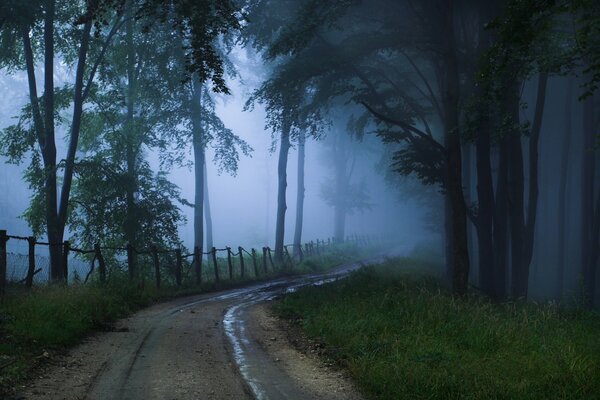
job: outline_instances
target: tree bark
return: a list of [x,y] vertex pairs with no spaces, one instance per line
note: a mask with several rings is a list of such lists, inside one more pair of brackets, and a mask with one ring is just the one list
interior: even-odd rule
[[519,123],[519,106],[520,100],[519,91],[517,82],[512,82],[508,87],[509,94],[507,100],[507,110],[512,122],[515,126],[508,134],[507,140],[508,146],[508,208],[511,250],[511,292],[514,297],[527,297],[528,270],[523,263],[524,216],[524,178],[523,155],[521,139],[521,133],[518,127]]
[[54,116],[54,35],[55,0],[47,0],[44,21],[44,114],[44,148],[43,146],[45,174],[46,219],[48,240],[51,244],[49,248],[50,260],[50,277],[52,281],[59,282],[64,280],[62,267],[63,259],[62,246],[64,226],[61,230],[57,212],[58,207],[57,194],[57,173]]
[[507,283],[508,261],[508,239],[509,235],[508,220],[508,138],[504,137],[500,140],[496,193],[493,212],[493,250],[494,254],[493,269],[493,297],[500,299],[506,297],[508,293]]
[[566,205],[567,199],[567,187],[572,135],[572,119],[573,97],[573,79],[568,77],[568,83],[567,92],[565,100],[565,127],[563,135],[562,150],[560,173],[559,189],[558,208],[558,237],[557,276],[555,284],[555,296],[558,300],[562,299],[564,288],[564,278],[566,259],[566,243],[567,209]]
[[347,198],[348,194],[349,178],[346,170],[348,153],[347,155],[344,140],[340,132],[336,132],[334,138],[334,146],[333,150],[334,154],[335,182],[334,207],[334,239],[337,243],[341,243],[344,241],[346,216],[347,211],[346,206]]
[[288,117],[284,116],[280,138],[280,147],[278,165],[278,189],[277,212],[275,244],[275,261],[278,266],[283,266],[283,250],[284,242],[285,220],[285,214],[287,209],[286,200],[287,178],[287,166],[290,143],[290,133],[291,127]]
[[211,211],[209,195],[207,177],[207,164],[205,158],[203,167],[204,187],[204,213],[206,228],[206,249],[210,249],[214,246],[213,241],[213,225]]
[[136,90],[135,73],[136,55],[133,40],[133,18],[131,4],[129,4],[127,10],[126,36],[127,48],[127,81],[125,134],[126,142],[126,174],[127,178],[126,193],[126,216],[124,222],[124,232],[126,242],[136,247],[137,243],[137,214],[136,209],[135,194],[137,190],[137,173],[136,169],[137,149],[136,143],[137,139],[134,111],[135,103],[135,94]]
[[201,249],[204,241],[203,221],[204,203],[204,175],[205,151],[204,134],[202,124],[202,85],[194,76],[193,81],[193,90],[190,109],[191,113],[192,127],[192,142],[194,157],[195,198],[194,205],[194,246]]
[[583,144],[581,184],[581,238],[582,270],[585,304],[590,307],[593,303],[595,288],[595,260],[593,256],[593,250],[594,200],[595,158],[594,143],[595,139],[594,122],[594,96],[590,96],[584,100],[583,109]]
[[523,259],[522,263],[528,275],[533,253],[539,192],[539,144],[546,100],[546,92],[549,76],[548,72],[542,71],[538,77],[538,83],[535,112],[529,139],[529,185],[527,207],[528,209],[524,229]]
[[494,196],[491,166],[491,151],[490,126],[488,117],[485,114],[480,125],[476,142],[477,188],[478,199],[477,230],[478,248],[479,254],[480,286],[483,291],[492,297],[497,299],[502,295],[494,290],[495,275],[493,233]]
[[296,214],[296,218],[294,238],[294,255],[297,257],[301,257],[301,246],[303,222],[304,201],[305,195],[305,186],[304,182],[305,178],[305,136],[304,132],[300,132],[298,138],[298,153],[297,176],[297,191]]
[[461,296],[466,294],[468,290],[469,266],[469,261],[467,235],[467,211],[463,193],[461,147],[459,121],[460,79],[457,59],[454,26],[454,4],[453,0],[446,0],[445,4],[447,9],[443,11],[444,24],[441,32],[445,33],[443,51],[443,62],[438,72],[441,79],[441,95],[444,112],[444,141],[446,150],[447,166],[445,176],[446,191],[449,197],[451,209],[453,256],[452,287],[454,293]]

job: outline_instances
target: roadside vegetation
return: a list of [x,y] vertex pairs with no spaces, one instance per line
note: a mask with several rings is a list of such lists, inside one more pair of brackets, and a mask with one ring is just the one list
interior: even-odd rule
[[510,301],[495,304],[479,294],[457,299],[435,277],[435,265],[409,258],[397,258],[377,266],[370,266],[353,273],[349,278],[319,287],[307,287],[285,296],[275,307],[277,314],[297,321],[309,336],[324,343],[327,356],[349,371],[367,397],[378,399],[598,399],[600,392],[600,318],[597,313],[581,308],[564,309],[554,304],[540,304]]
[[[26,376],[38,362],[77,343],[92,332],[111,330],[115,321],[154,303],[179,297],[239,286],[253,282],[283,275],[325,271],[346,262],[358,260],[376,251],[375,247],[361,249],[352,244],[335,245],[326,253],[307,258],[302,262],[285,271],[269,269],[265,275],[262,270],[257,278],[247,266],[249,272],[243,280],[239,275],[239,265],[234,264],[236,278],[231,281],[224,280],[219,283],[207,280],[200,286],[194,285],[192,275],[184,279],[184,284],[179,289],[169,280],[158,290],[150,277],[139,283],[131,283],[128,279],[126,272],[116,269],[111,272],[109,280],[104,286],[93,280],[87,284],[76,282],[70,285],[49,285],[34,287],[30,291],[20,286],[12,286],[5,297],[0,300],[0,394],[5,393]],[[226,261],[219,259],[219,267],[226,265]],[[204,270],[212,270],[212,265],[206,264]],[[221,276],[226,277],[224,268]],[[245,265],[252,265],[249,259]]]

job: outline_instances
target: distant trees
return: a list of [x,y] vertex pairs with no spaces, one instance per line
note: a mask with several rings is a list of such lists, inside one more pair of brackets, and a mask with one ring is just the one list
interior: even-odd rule
[[334,125],[333,129],[329,132],[327,137],[323,140],[329,168],[333,171],[333,178],[322,183],[320,195],[325,202],[334,209],[333,230],[334,241],[338,243],[344,242],[346,235],[346,216],[357,211],[360,212],[371,208],[370,197],[368,191],[367,184],[364,180],[356,181],[355,175],[358,152],[360,151],[361,144],[354,138],[339,126]]
[[[352,102],[363,106],[371,128],[386,142],[397,146],[392,165],[399,174],[415,176],[425,184],[440,185],[446,198],[445,235],[449,250],[446,257],[455,292],[462,295],[467,292],[470,267],[467,221],[473,223],[477,233],[478,268],[481,288],[495,298],[527,296],[535,241],[539,195],[539,149],[543,136],[543,124],[549,77],[584,69],[588,78],[585,87],[589,96],[599,83],[598,42],[600,37],[598,5],[588,0],[556,2],[521,1],[468,3],[459,1],[435,0],[419,2],[380,0],[365,2],[329,0],[318,2],[299,2],[293,18],[288,16],[282,29],[271,35],[267,55],[285,62],[278,79],[289,87],[310,82],[314,97],[325,109],[337,101]],[[585,148],[590,149],[583,161],[583,198],[581,219],[584,261],[583,273],[587,293],[592,295],[598,256],[594,184],[590,183],[594,168],[592,100],[588,104]],[[470,170],[471,158],[464,159],[463,148],[475,149],[476,199],[465,199],[463,175]],[[523,86],[530,81],[537,82],[531,119],[524,118]],[[574,31],[560,29],[562,21],[574,21]]]

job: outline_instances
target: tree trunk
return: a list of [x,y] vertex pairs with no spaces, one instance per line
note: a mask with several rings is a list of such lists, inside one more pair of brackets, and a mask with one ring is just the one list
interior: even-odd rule
[[202,109],[201,105],[202,99],[202,86],[194,76],[193,87],[193,91],[190,110],[192,114],[191,118],[192,122],[192,142],[194,157],[195,198],[194,203],[194,246],[201,249],[204,241],[203,233],[204,191],[204,176],[205,150],[204,135],[201,117]]
[[583,128],[582,180],[581,183],[581,233],[582,271],[584,290],[585,305],[592,307],[595,288],[595,261],[593,255],[593,248],[594,202],[595,156],[594,143],[595,139],[594,122],[594,96],[590,96],[584,101]]
[[283,266],[283,250],[284,242],[285,220],[285,214],[287,209],[286,200],[287,178],[287,168],[288,156],[290,145],[290,130],[291,128],[289,120],[284,115],[284,120],[282,126],[278,166],[278,190],[277,213],[276,227],[275,244],[275,261],[278,266]]
[[451,283],[453,278],[454,264],[454,245],[453,234],[452,211],[452,206],[450,196],[445,192],[443,196],[444,218],[444,231],[443,240],[445,260],[445,272],[446,280]]
[[126,195],[126,215],[124,223],[124,232],[126,242],[136,247],[137,243],[137,214],[136,209],[135,194],[137,190],[137,173],[136,169],[137,149],[137,140],[134,111],[135,103],[135,73],[136,57],[133,39],[133,21],[131,4],[129,5],[127,11],[126,35],[127,47],[127,87],[125,132],[126,140],[126,174],[127,178]]
[[213,241],[213,227],[209,196],[207,177],[207,166],[205,158],[203,167],[204,185],[204,212],[206,228],[206,249],[210,249],[214,246]]
[[480,285],[483,291],[494,298],[498,298],[499,293],[494,290],[495,275],[493,235],[494,196],[491,166],[491,153],[490,126],[488,117],[485,114],[482,118],[484,119],[480,125],[476,142],[477,187],[478,200],[477,231],[479,257]]
[[567,187],[571,145],[572,137],[572,119],[573,97],[573,79],[568,77],[568,84],[565,102],[565,128],[563,136],[559,188],[558,209],[558,239],[557,276],[555,284],[555,296],[558,300],[562,299],[564,288],[564,278],[566,259],[566,243],[567,209],[566,205],[567,199]]
[[453,257],[452,285],[454,293],[461,296],[466,294],[468,290],[469,264],[467,233],[467,211],[463,193],[462,174],[461,145],[459,123],[460,78],[457,59],[454,26],[454,1],[448,0],[444,3],[448,9],[443,11],[444,25],[442,31],[445,35],[444,39],[443,60],[439,73],[441,80],[441,94],[444,111],[444,141],[446,149],[447,164],[445,180],[447,194],[449,198],[451,209]]
[[345,237],[346,205],[348,193],[349,180],[346,169],[347,165],[347,159],[348,155],[345,146],[344,139],[339,132],[334,135],[334,170],[335,177],[334,212],[334,240],[338,243],[342,243]]
[[521,139],[521,133],[518,127],[519,123],[519,94],[518,85],[515,81],[509,87],[509,97],[507,100],[507,110],[515,127],[508,134],[507,140],[508,146],[508,206],[511,252],[511,292],[514,297],[526,297],[528,285],[528,268],[523,264],[524,216],[524,180],[523,153]]
[[305,136],[304,132],[300,132],[298,139],[298,155],[297,178],[297,191],[296,214],[296,218],[294,240],[294,255],[297,257],[301,257],[301,246],[303,222],[304,199],[305,195],[304,175],[305,173]]
[[59,282],[63,280],[63,260],[62,245],[64,228],[61,229],[58,218],[56,157],[54,113],[54,34],[55,0],[47,0],[44,21],[44,61],[45,65],[44,72],[44,142],[43,146],[45,175],[44,183],[46,202],[46,220],[48,240],[54,245],[49,246],[50,262],[50,277],[52,281]]
[[493,250],[494,254],[493,267],[493,297],[500,299],[505,298],[508,292],[507,283],[508,259],[508,157],[508,137],[504,136],[500,142],[496,194],[493,212]]
[[544,113],[546,98],[546,92],[549,74],[543,70],[538,77],[538,83],[535,112],[529,139],[529,185],[527,207],[527,215],[524,227],[523,260],[522,264],[525,269],[526,277],[528,278],[530,266],[532,260],[536,226],[539,191],[539,142]]
[[[479,124],[477,137],[475,143],[476,155],[478,213],[476,226],[478,242],[480,285],[483,291],[494,299],[501,299],[505,294],[505,272],[504,265],[497,267],[494,240],[494,231],[496,207],[494,196],[494,186],[492,173],[491,148],[492,144],[491,140],[492,134],[491,130],[490,107],[485,96],[489,89],[479,84],[474,89],[476,97],[480,98],[480,103],[483,108],[479,116]],[[478,2],[479,22],[479,40],[475,54],[480,57],[489,49],[495,39],[491,31],[485,27],[498,13],[499,1],[490,2]]]

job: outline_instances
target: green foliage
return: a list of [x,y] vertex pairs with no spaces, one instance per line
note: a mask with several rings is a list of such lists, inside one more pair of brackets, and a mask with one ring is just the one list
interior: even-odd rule
[[475,295],[465,299],[457,299],[428,274],[436,266],[410,259],[395,259],[378,266],[367,267],[347,279],[323,286],[306,288],[285,296],[276,308],[281,315],[302,318],[302,325],[309,335],[325,342],[328,355],[347,368],[364,391],[372,398],[389,399],[591,399],[600,392],[600,344],[597,339],[600,329],[600,318],[591,312],[561,309],[552,304],[544,305],[513,303],[496,304]]

